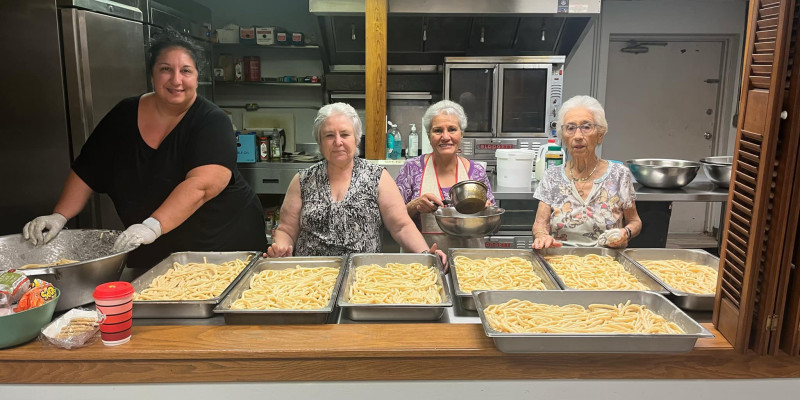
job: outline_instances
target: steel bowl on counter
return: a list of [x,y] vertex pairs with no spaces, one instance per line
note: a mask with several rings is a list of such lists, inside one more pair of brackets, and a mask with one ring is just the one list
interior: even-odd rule
[[465,180],[457,183],[452,186],[450,190],[449,195],[455,208],[459,213],[466,214],[474,214],[482,211],[485,207],[487,201],[488,191],[486,185],[481,182],[473,180]]
[[470,238],[477,237],[481,237],[497,230],[500,224],[500,217],[506,211],[502,208],[492,206],[474,214],[465,214],[459,213],[454,207],[446,207],[437,209],[434,214],[437,223],[442,231],[452,236]]
[[64,229],[53,240],[44,245],[34,246],[23,238],[21,234],[15,234],[0,237],[0,269],[10,269],[32,264],[51,264],[63,259],[76,260],[77,262],[63,265],[38,267],[20,270],[32,278],[37,278],[50,282],[61,291],[60,299],[55,311],[67,310],[85,304],[93,302],[92,294],[96,286],[102,283],[119,280],[128,254],[133,248],[118,252],[113,251],[113,244],[121,231],[107,230],[72,230]]
[[677,189],[685,186],[692,182],[696,176],[701,166],[700,162],[672,159],[663,159],[649,158],[647,159],[635,159],[627,160],[626,162],[635,179],[644,186],[662,189]]
[[728,188],[730,183],[733,158],[732,156],[717,156],[713,157],[707,157],[700,160],[704,172],[710,180],[720,187]]

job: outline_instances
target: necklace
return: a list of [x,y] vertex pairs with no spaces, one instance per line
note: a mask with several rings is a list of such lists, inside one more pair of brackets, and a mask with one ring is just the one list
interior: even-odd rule
[[599,158],[595,163],[595,164],[589,175],[583,178],[578,178],[575,176],[574,169],[574,163],[573,161],[570,170],[572,178],[571,179],[575,182],[583,182],[589,180],[593,175],[596,170],[596,169],[599,164]]

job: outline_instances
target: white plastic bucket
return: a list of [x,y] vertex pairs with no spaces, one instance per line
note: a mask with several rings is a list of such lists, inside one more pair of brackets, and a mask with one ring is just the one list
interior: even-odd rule
[[497,186],[517,188],[529,188],[531,184],[532,173],[533,169],[533,163],[536,156],[535,151],[531,150],[517,149],[497,149],[495,155],[497,162]]

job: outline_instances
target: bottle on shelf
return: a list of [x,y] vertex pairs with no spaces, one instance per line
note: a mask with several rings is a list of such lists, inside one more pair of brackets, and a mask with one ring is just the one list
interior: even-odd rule
[[392,130],[392,125],[394,124],[390,121],[388,121],[389,128],[387,129],[386,136],[386,159],[390,159],[393,152],[394,146],[394,138]]
[[268,161],[271,155],[271,151],[269,143],[269,139],[267,135],[266,131],[263,131],[258,139],[259,145],[259,161]]
[[406,153],[406,157],[409,158],[418,156],[419,142],[419,136],[416,130],[415,124],[410,124],[410,131],[408,139],[408,144]]
[[549,149],[549,145],[555,145],[555,139],[548,139],[548,143],[540,147],[539,152],[536,159],[535,168],[535,178],[537,181],[541,181],[544,175],[544,172],[547,167],[546,160],[546,154]]
[[401,159],[402,155],[402,137],[396,123],[394,124],[392,126],[392,135],[394,139],[393,142],[393,148],[391,154],[391,159]]
[[564,156],[561,147],[554,142],[552,143],[548,143],[548,149],[545,155],[545,161],[546,165],[545,169],[555,166],[563,164],[564,160]]

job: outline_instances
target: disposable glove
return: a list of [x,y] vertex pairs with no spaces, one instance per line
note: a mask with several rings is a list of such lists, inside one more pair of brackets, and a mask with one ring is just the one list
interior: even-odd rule
[[598,238],[598,246],[619,247],[625,244],[627,235],[624,229],[611,229],[603,232]]
[[143,244],[149,244],[155,241],[161,234],[161,226],[159,221],[154,218],[148,218],[140,224],[134,224],[127,228],[116,240],[113,247],[113,251],[116,252],[124,250],[130,247],[137,247]]
[[[58,213],[53,213],[52,215],[40,216],[29,222],[23,227],[22,234],[24,239],[28,240],[34,245],[46,244],[54,238],[66,224],[67,220],[64,216]],[[47,230],[46,234],[43,232]]]

